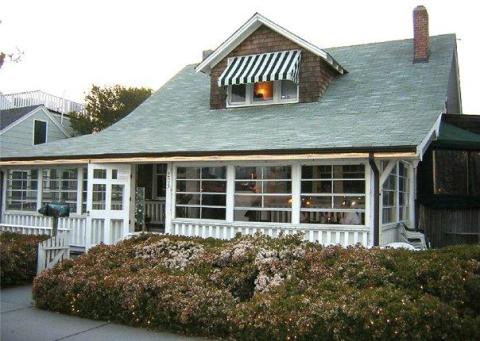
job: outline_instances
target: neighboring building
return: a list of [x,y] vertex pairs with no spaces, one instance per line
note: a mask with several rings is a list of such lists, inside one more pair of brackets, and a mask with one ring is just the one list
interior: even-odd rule
[[2,156],[11,153],[28,151],[32,146],[61,139],[69,138],[73,136],[73,132],[70,126],[69,118],[67,114],[61,114],[48,110],[44,105],[35,105],[31,106],[0,110],[0,149]]
[[2,225],[7,227],[28,226],[32,229],[43,227],[50,222],[37,214],[36,210],[48,201],[62,200],[70,204],[73,213],[70,218],[60,218],[60,229],[71,229],[71,245],[87,247],[100,243],[113,243],[134,230],[141,194],[145,188],[145,209],[149,221],[162,225],[167,233],[207,237],[231,238],[237,233],[261,232],[274,236],[283,233],[303,233],[306,239],[324,244],[361,245],[382,245],[402,239],[399,222],[415,228],[418,217],[416,206],[416,172],[432,141],[438,138],[442,116],[461,113],[461,104],[455,35],[428,36],[428,12],[421,6],[414,10],[414,39],[323,49],[309,43],[259,14],[253,16],[213,52],[206,53],[200,64],[187,66],[128,116],[99,133],[37,146],[24,153],[15,152],[2,154],[0,165],[6,172]]

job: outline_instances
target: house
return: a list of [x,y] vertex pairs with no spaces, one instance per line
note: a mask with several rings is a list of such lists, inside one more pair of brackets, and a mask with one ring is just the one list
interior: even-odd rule
[[325,244],[374,246],[401,240],[401,222],[414,229],[418,218],[416,204],[417,170],[431,144],[439,135],[442,119],[446,115],[462,116],[455,34],[428,36],[428,11],[420,5],[414,11],[414,38],[410,39],[324,49],[310,43],[257,13],[213,51],[206,51],[201,63],[186,66],[131,114],[100,133],[47,143],[25,152],[2,153],[0,165],[6,173],[2,226],[30,230],[47,229],[51,221],[35,212],[45,201],[62,200],[71,205],[71,217],[59,219],[59,229],[70,230],[71,245],[88,248],[99,243],[113,243],[134,230],[146,212],[146,220],[172,234],[230,239],[237,233],[261,232],[270,235],[303,233],[306,239]]

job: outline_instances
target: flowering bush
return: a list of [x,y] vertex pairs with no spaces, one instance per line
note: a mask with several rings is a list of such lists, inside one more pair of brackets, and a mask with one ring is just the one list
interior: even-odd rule
[[23,283],[27,282],[32,280],[36,273],[37,255],[37,247],[38,243],[48,238],[48,236],[43,236],[25,235],[8,232],[2,232],[0,235],[0,281],[1,287]]
[[110,320],[131,325],[157,329],[166,329],[182,333],[245,340],[299,339],[306,340],[333,339],[342,340],[375,339],[480,339],[480,246],[460,246],[420,252],[396,250],[367,249],[360,247],[323,246],[304,242],[297,236],[285,236],[274,239],[259,235],[238,237],[229,241],[169,236],[142,235],[114,246],[99,245],[76,260],[64,262],[38,276],[34,282],[34,296],[37,307],[90,318]]

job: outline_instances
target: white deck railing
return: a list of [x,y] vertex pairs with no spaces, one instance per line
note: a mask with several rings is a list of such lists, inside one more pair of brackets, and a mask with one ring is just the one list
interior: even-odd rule
[[65,114],[73,111],[78,112],[82,112],[84,109],[84,105],[56,96],[38,90],[32,91],[0,95],[0,110],[37,105],[41,104],[51,110]]
[[[41,234],[52,235],[52,218],[39,215],[32,213],[28,213],[24,212],[20,213],[3,212],[2,221],[0,224],[0,231],[4,231],[15,232],[24,234],[43,235]],[[77,217],[59,218],[58,225],[58,230],[61,232],[69,231],[69,242],[71,246],[84,247],[86,246],[85,234],[86,230],[86,217]]]
[[165,220],[165,200],[147,200],[149,201],[145,201],[145,216],[150,218],[150,223],[159,224],[164,224]]
[[312,242],[317,242],[323,245],[333,245],[338,244],[344,246],[355,245],[359,243],[364,246],[369,246],[369,231],[368,227],[362,226],[352,226],[330,225],[321,226],[317,225],[313,226],[304,225],[294,226],[287,226],[278,224],[266,223],[259,223],[255,225],[235,223],[201,222],[195,222],[180,220],[173,220],[171,229],[167,233],[178,235],[192,236],[206,238],[232,239],[237,233],[246,234],[254,234],[258,232],[265,234],[272,237],[278,237],[282,232],[287,235],[290,234],[302,233],[305,240]]

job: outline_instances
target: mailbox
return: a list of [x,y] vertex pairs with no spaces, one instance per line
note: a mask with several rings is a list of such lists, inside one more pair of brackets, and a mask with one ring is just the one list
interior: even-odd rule
[[37,211],[40,213],[46,216],[55,217],[55,218],[62,217],[69,217],[70,212],[70,208],[68,204],[59,202],[53,202],[45,205]]

